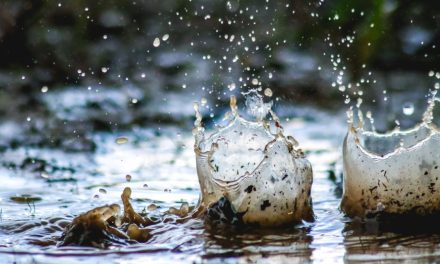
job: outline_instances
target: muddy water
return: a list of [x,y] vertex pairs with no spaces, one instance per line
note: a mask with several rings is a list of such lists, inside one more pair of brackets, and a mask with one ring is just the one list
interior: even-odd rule
[[[374,222],[361,223],[344,217],[338,209],[341,194],[340,185],[341,152],[340,148],[346,129],[344,112],[330,114],[308,107],[278,107],[277,112],[290,116],[302,116],[284,121],[286,134],[291,134],[296,137],[313,165],[314,173],[314,183],[312,193],[316,222],[275,229],[239,229],[209,226],[201,220],[194,219],[184,224],[163,223],[152,226],[152,237],[147,243],[125,244],[115,244],[106,249],[78,247],[56,247],[64,227],[77,215],[98,206],[120,202],[120,195],[125,186],[133,188],[132,202],[137,212],[147,211],[151,203],[158,207],[149,216],[166,211],[170,206],[179,207],[184,201],[195,206],[199,195],[192,136],[190,130],[179,127],[158,125],[113,133],[94,133],[91,139],[96,145],[95,152],[69,152],[45,148],[23,147],[7,150],[1,155],[0,180],[3,186],[0,190],[0,262],[33,263],[75,263],[80,260],[89,263],[101,262],[110,263],[143,263],[149,261],[159,263],[220,262],[298,262],[369,262],[432,261],[440,256],[440,236],[427,230],[415,230],[386,228]],[[128,142],[122,139],[117,137],[126,137]]]

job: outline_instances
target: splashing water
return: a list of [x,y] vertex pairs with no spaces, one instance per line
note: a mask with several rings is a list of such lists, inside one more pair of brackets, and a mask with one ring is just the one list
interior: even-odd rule
[[411,129],[402,131],[398,129],[384,134],[364,130],[362,112],[358,109],[358,126],[355,125],[353,109],[348,110],[349,130],[345,139],[343,148],[344,162],[344,192],[341,204],[342,210],[350,216],[358,216],[363,217],[380,213],[391,214],[430,215],[440,212],[440,171],[438,162],[440,158],[440,131],[433,121],[433,112],[435,105],[439,100],[436,96],[436,91],[433,91],[427,108],[423,116],[423,122]]
[[[246,120],[239,115],[235,96],[231,97],[230,103],[231,111],[227,125],[210,136],[206,138],[202,124],[201,114],[198,109],[198,104],[195,104],[196,118],[194,131],[197,171],[201,188],[201,195],[197,211],[200,213],[205,211],[214,204],[221,200],[223,205],[225,199],[229,202],[232,209],[244,223],[266,226],[280,225],[303,220],[313,221],[313,214],[310,195],[312,180],[312,171],[310,163],[306,160],[301,149],[297,148],[297,141],[292,137],[284,137],[279,119],[271,109],[272,103],[264,103],[262,97],[254,91],[247,94],[246,102],[249,112],[256,117],[257,121],[253,122]],[[273,120],[276,130],[273,134],[270,128],[270,123],[264,119],[269,112]]]

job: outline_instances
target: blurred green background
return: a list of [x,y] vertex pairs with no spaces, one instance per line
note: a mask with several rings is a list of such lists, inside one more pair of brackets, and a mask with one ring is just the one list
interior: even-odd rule
[[[57,112],[53,127],[67,120],[86,121],[92,119],[93,129],[115,129],[115,124],[123,127],[150,122],[181,122],[191,116],[191,101],[206,97],[211,105],[206,114],[216,114],[217,106],[223,104],[230,95],[255,87],[272,88],[275,98],[298,104],[311,104],[330,109],[338,109],[356,102],[357,97],[362,97],[365,104],[380,109],[400,109],[409,97],[421,109],[428,90],[433,87],[440,60],[438,44],[440,36],[440,2],[432,1],[386,0],[364,1],[333,0],[329,1],[239,1],[167,0],[101,1],[3,0],[0,4],[0,114],[6,118],[25,118],[42,116],[42,129],[48,126],[46,119]],[[80,97],[64,93],[73,90],[101,93],[101,98]],[[71,104],[81,102],[90,110],[75,118],[74,109],[62,100]],[[124,98],[112,97],[105,93],[122,91]],[[382,101],[389,93],[402,94]],[[156,38],[161,42],[156,48],[154,44]]]

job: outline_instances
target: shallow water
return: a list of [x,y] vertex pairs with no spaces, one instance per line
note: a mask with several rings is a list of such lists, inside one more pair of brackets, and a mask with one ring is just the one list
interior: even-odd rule
[[[278,105],[276,111],[289,116],[301,116],[283,122],[286,134],[294,135],[299,142],[313,166],[314,178],[312,193],[316,222],[275,229],[241,229],[212,227],[200,220],[194,219],[184,224],[163,223],[153,226],[152,237],[148,242],[128,245],[114,245],[107,249],[55,246],[65,226],[77,215],[98,206],[113,203],[120,203],[120,195],[124,187],[129,186],[133,189],[132,201],[136,211],[141,212],[153,202],[161,213],[172,206],[177,207],[183,202],[196,205],[199,194],[192,135],[188,129],[175,126],[155,126],[111,133],[98,132],[92,135],[91,139],[96,145],[95,152],[70,152],[45,148],[32,147],[11,149],[2,153],[0,180],[3,184],[0,194],[0,257],[4,262],[33,263],[85,262],[128,263],[153,261],[157,263],[202,262],[212,263],[261,262],[371,262],[432,261],[440,256],[440,235],[429,232],[406,230],[391,231],[374,222],[362,223],[347,219],[338,209],[340,198],[341,144],[346,131],[345,113],[325,113],[310,107],[295,107]],[[116,138],[127,137],[128,142],[123,144]],[[131,180],[127,181],[127,174],[131,176]]]

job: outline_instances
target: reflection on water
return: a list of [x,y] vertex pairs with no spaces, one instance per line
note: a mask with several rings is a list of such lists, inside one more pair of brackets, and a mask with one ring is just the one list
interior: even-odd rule
[[[314,167],[314,184],[312,188],[313,205],[317,221],[313,223],[274,229],[249,229],[216,226],[210,225],[199,219],[194,219],[182,224],[172,223],[159,223],[151,226],[151,238],[145,243],[114,244],[105,250],[87,247],[60,247],[56,246],[65,227],[74,217],[95,207],[120,202],[120,195],[125,186],[132,188],[132,203],[136,212],[148,212],[150,216],[159,216],[171,207],[180,208],[181,204],[187,202],[193,207],[197,202],[199,195],[192,136],[186,129],[163,125],[160,130],[146,129],[136,129],[115,135],[111,133],[97,133],[91,138],[96,144],[96,153],[66,152],[42,148],[12,149],[2,153],[0,181],[5,184],[0,193],[0,258],[6,262],[26,263],[31,262],[59,263],[60,259],[67,262],[83,261],[88,262],[105,261],[109,263],[138,263],[143,262],[172,263],[205,262],[209,263],[264,262],[302,263],[311,261],[318,262],[362,261],[366,262],[387,260],[394,261],[408,260],[431,261],[440,255],[440,233],[433,234],[432,229],[418,230],[405,228],[393,229],[386,226],[379,226],[374,221],[363,223],[345,218],[338,208],[340,201],[340,189],[339,175],[341,168],[340,145],[346,129],[343,113],[327,114],[314,109],[296,108],[281,106],[276,111],[293,116],[305,116],[286,120],[284,128],[286,133],[295,135]],[[116,138],[124,136],[129,140],[123,144],[117,144]],[[38,199],[19,200],[10,198],[24,196]],[[408,220],[408,224],[414,226],[416,220]],[[131,175],[131,180],[127,181],[126,174]]]

